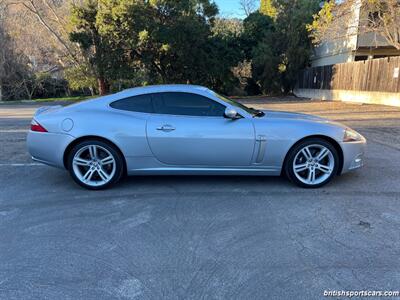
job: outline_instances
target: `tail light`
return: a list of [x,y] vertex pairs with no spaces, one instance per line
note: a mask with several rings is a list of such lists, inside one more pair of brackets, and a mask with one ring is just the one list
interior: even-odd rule
[[38,132],[49,132],[46,129],[35,120],[33,119],[31,122],[31,131]]

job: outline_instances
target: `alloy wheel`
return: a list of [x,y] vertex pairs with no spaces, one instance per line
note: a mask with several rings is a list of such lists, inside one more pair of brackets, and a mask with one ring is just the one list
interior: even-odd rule
[[333,155],[331,151],[326,147],[322,145],[316,144],[311,144],[313,145],[308,145],[300,149],[297,153],[293,161],[293,172],[297,179],[303,183],[307,185],[317,185],[322,183],[329,179],[332,173],[335,168],[335,160]]
[[78,150],[75,154],[72,161],[73,171],[75,175],[83,184],[88,185],[93,187],[105,185],[111,181],[116,171],[116,161],[114,157],[110,151],[103,147],[98,145],[86,145]]

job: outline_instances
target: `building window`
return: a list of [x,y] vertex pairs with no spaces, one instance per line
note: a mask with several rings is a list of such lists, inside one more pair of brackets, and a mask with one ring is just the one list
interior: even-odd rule
[[368,56],[366,55],[357,55],[359,56],[355,56],[355,61],[361,61],[368,60]]

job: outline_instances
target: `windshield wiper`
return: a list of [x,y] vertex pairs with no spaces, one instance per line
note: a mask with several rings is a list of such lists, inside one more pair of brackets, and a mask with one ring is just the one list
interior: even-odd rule
[[253,116],[256,117],[261,117],[265,116],[265,113],[263,111],[259,110],[254,110],[254,112]]
[[250,109],[253,116],[254,117],[261,117],[265,115],[265,113],[263,111],[259,110],[256,109],[252,107],[248,107],[249,111]]

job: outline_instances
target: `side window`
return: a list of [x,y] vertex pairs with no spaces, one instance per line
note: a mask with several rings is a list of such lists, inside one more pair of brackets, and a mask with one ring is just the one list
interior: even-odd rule
[[110,105],[113,108],[127,111],[138,112],[150,113],[154,112],[151,99],[151,95],[150,94],[146,94],[144,95],[140,95],[126,98],[112,102]]
[[154,94],[153,98],[154,108],[156,113],[163,114],[179,115],[198,116],[214,116],[223,117],[225,110],[225,106],[213,100],[203,96],[195,94],[190,93],[178,92],[166,92],[162,93]]

